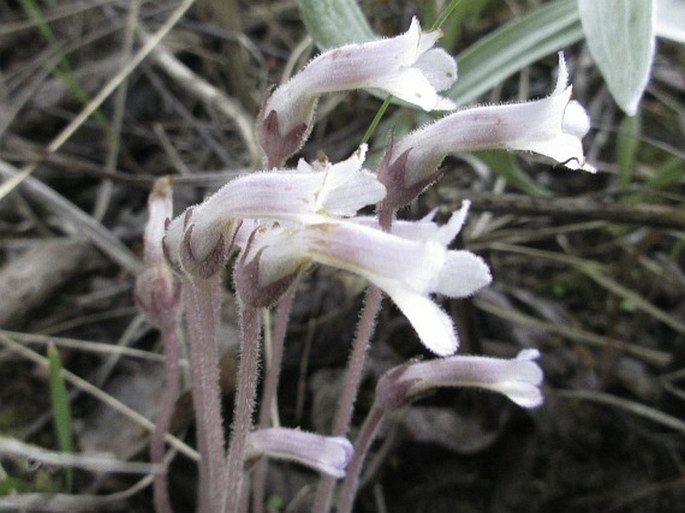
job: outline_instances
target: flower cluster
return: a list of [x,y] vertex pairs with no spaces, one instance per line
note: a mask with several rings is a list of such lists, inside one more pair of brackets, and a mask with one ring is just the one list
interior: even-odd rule
[[[207,342],[215,341],[216,297],[211,287],[235,251],[234,282],[243,316],[242,361],[235,413],[248,418],[235,420],[228,456],[215,456],[220,422],[198,436],[203,460],[214,463],[199,479],[214,480],[227,474],[231,485],[223,497],[215,484],[199,488],[215,495],[201,503],[209,511],[230,511],[244,500],[241,477],[245,464],[266,455],[300,462],[334,478],[343,478],[348,463],[355,474],[378,421],[369,423],[370,432],[352,450],[345,429],[328,436],[262,425],[255,431],[250,420],[255,391],[260,326],[253,309],[282,304],[300,272],[312,265],[325,265],[356,274],[389,297],[409,320],[424,347],[439,358],[392,368],[378,383],[375,409],[379,415],[408,403],[430,390],[446,386],[473,386],[500,392],[522,407],[535,407],[543,401],[539,388],[542,378],[535,350],[524,350],[514,360],[457,356],[458,338],[453,322],[433,296],[468,297],[491,282],[490,270],[483,259],[471,252],[450,247],[468,217],[468,200],[440,226],[432,213],[418,221],[394,221],[394,213],[439,177],[441,161],[449,154],[492,148],[534,152],[588,171],[580,140],[590,127],[584,109],[572,99],[564,58],[559,56],[559,77],[551,95],[538,101],[459,109],[440,93],[457,80],[456,63],[445,51],[434,47],[439,32],[423,32],[415,19],[407,32],[394,38],[345,46],[322,53],[265,100],[257,127],[268,169],[232,180],[204,201],[167,222],[163,237],[163,254],[190,293],[184,294],[196,333],[189,333],[191,351],[205,351],[195,359],[200,367],[207,364]],[[378,170],[365,169],[365,144],[345,160],[334,164],[323,158],[310,164],[301,159],[295,168],[285,167],[285,160],[300,149],[310,133],[319,95],[357,88],[380,89],[425,110],[454,111],[396,141],[391,138]],[[215,372],[195,371],[202,391],[196,398],[200,406],[215,404],[202,395],[214,393],[207,378]],[[354,476],[345,484],[338,510],[347,511],[356,484]],[[330,500],[323,490],[316,500],[316,511],[327,511]],[[359,216],[360,209],[376,204],[379,217]],[[375,316],[369,315],[366,328],[362,347],[368,344]]]

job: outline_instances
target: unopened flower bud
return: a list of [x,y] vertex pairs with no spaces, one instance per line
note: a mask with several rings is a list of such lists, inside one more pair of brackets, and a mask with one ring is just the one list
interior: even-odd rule
[[144,236],[144,270],[136,279],[134,295],[139,307],[150,323],[158,327],[171,325],[177,321],[180,302],[180,287],[165,259],[162,244],[165,226],[172,213],[172,183],[170,177],[164,177],[156,180],[148,200],[149,217],[145,227]]

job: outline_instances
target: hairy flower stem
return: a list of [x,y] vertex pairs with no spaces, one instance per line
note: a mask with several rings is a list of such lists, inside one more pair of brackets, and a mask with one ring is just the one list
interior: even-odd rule
[[[162,464],[164,457],[164,437],[169,428],[176,401],[179,395],[179,383],[180,375],[177,330],[176,322],[160,327],[164,349],[165,361],[165,386],[162,396],[162,400],[155,427],[150,442],[150,459],[153,464]],[[167,475],[166,471],[155,475],[153,485],[155,509],[156,513],[172,513],[173,509],[170,502],[167,484]]]
[[[365,301],[357,328],[350,355],[342,392],[332,431],[332,436],[347,436],[355,402],[357,397],[363,374],[364,365],[371,338],[374,332],[377,315],[380,310],[382,301],[382,294],[379,288],[371,285],[367,290]],[[333,476],[322,476],[318,486],[314,502],[313,513],[329,513],[336,481]]]
[[385,411],[381,408],[374,406],[368,414],[362,426],[354,446],[354,451],[352,459],[347,468],[347,473],[340,490],[337,502],[336,513],[351,513],[359,484],[362,467],[368,451],[381,423],[385,416]]
[[242,497],[244,490],[244,463],[247,438],[252,426],[252,416],[255,404],[259,365],[260,343],[260,324],[259,309],[241,303],[241,352],[231,438],[228,451],[227,462],[227,475],[222,482],[226,485],[226,499],[224,511],[228,513],[237,513],[241,509],[243,502]]
[[199,473],[198,500],[198,511],[214,513],[222,512],[223,486],[223,478],[225,474],[225,444],[221,413],[221,396],[219,382],[219,358],[217,340],[220,306],[220,274],[205,280],[198,278],[186,282],[183,286],[183,292],[189,340],[189,355],[191,367],[192,393],[195,412],[198,447],[201,458]]
[[[263,429],[269,427],[272,423],[270,418],[279,382],[282,363],[284,344],[290,313],[294,301],[297,279],[285,294],[278,302],[276,308],[276,316],[272,341],[271,356],[270,360],[267,364],[258,420],[258,428]],[[265,490],[268,461],[264,458],[257,463],[253,473],[252,513],[263,513],[265,500]]]

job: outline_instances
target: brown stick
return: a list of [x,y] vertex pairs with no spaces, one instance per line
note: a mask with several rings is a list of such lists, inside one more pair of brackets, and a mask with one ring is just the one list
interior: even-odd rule
[[532,197],[515,194],[501,194],[479,193],[441,190],[441,195],[447,200],[444,204],[450,211],[456,209],[463,199],[471,199],[471,210],[534,216],[549,216],[557,218],[569,218],[575,220],[604,220],[618,223],[633,224],[662,228],[685,229],[685,208],[650,204],[630,204],[600,201],[588,198],[568,198],[560,197],[548,198]]

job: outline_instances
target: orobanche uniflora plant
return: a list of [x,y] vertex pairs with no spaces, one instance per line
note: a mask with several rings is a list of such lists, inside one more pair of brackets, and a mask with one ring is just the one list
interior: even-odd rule
[[[513,359],[455,355],[460,344],[453,321],[432,297],[436,294],[452,298],[470,296],[492,281],[488,265],[475,253],[450,247],[468,217],[468,200],[441,225],[432,213],[417,221],[395,220],[395,213],[440,177],[440,164],[447,155],[492,148],[537,152],[565,165],[588,170],[580,141],[590,126],[584,109],[572,99],[565,62],[560,54],[557,82],[550,96],[536,101],[460,109],[439,94],[457,79],[455,59],[435,46],[439,32],[424,32],[415,18],[407,32],[396,37],[333,49],[320,54],[289,81],[274,90],[264,102],[257,129],[267,164],[266,169],[232,180],[202,202],[171,220],[171,182],[159,181],[150,198],[150,217],[145,234],[146,270],[138,280],[136,294],[142,311],[164,333],[169,383],[152,445],[152,460],[162,463],[162,442],[179,381],[176,333],[182,312],[188,345],[199,456],[198,512],[265,512],[266,459],[277,458],[307,466],[321,474],[311,510],[318,513],[330,512],[337,494],[337,513],[351,512],[364,460],[374,436],[386,415],[439,388],[469,386],[501,393],[525,409],[541,405],[541,373],[536,349],[525,348]],[[369,285],[355,335],[333,425],[329,433],[313,433],[273,424],[272,416],[290,310],[301,274],[314,265],[330,266],[363,277]],[[300,149],[311,132],[317,100],[324,93],[360,88],[378,88],[422,109],[447,111],[447,115],[395,141],[391,136],[378,170],[365,169],[366,144],[342,162],[300,160],[295,168],[285,167],[286,160]],[[375,401],[355,439],[350,439],[350,421],[382,296],[387,295],[407,318],[433,359],[409,362],[389,370],[377,383]],[[234,415],[227,441],[220,409],[218,334],[222,276],[229,261],[233,262],[233,279],[241,326],[240,357]],[[261,309],[273,307],[276,312],[268,361],[262,366]],[[155,481],[155,500],[158,513],[172,512],[163,473]],[[376,204],[377,216],[358,215],[360,209]],[[259,380],[263,381],[260,401],[256,398]]]

